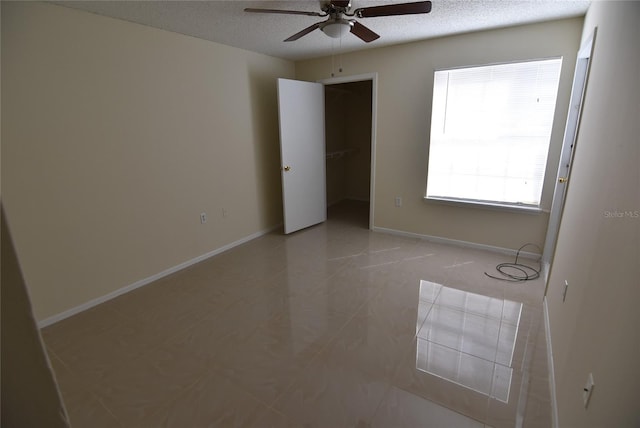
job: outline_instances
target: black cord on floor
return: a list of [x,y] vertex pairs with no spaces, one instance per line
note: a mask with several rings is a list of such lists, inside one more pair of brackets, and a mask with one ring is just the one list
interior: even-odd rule
[[514,263],[502,263],[497,265],[496,270],[503,276],[500,277],[489,274],[485,271],[485,275],[494,279],[513,282],[518,282],[537,279],[540,275],[541,265],[541,260],[538,261],[539,267],[536,269],[532,267],[518,262],[520,251],[527,246],[535,246],[541,252],[540,247],[531,243],[527,243],[520,247],[517,251]]

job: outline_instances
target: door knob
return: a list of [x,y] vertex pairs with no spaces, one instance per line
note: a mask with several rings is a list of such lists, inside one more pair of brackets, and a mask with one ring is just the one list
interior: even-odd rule
[[559,177],[558,180],[559,183],[565,183],[569,180],[565,177]]
[[291,167],[290,166],[286,166],[282,169],[286,172],[287,172],[291,170]]

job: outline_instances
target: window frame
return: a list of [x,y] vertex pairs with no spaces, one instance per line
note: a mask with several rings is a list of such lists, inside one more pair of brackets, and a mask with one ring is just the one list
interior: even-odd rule
[[[506,61],[472,65],[467,65],[434,69],[432,75],[432,93],[429,126],[429,141],[427,163],[427,171],[423,196],[423,200],[428,203],[444,205],[467,207],[472,207],[484,209],[515,212],[533,214],[548,213],[550,211],[543,206],[545,198],[545,182],[547,175],[552,172],[548,162],[554,136],[553,130],[558,110],[558,104],[562,74],[562,68],[564,61],[564,56],[547,57],[518,60]],[[468,198],[460,198],[444,196],[427,196],[427,192],[429,179],[429,163],[431,152],[431,143],[433,120],[433,101],[435,97],[436,72],[441,72],[514,64],[524,64],[534,62],[541,62],[551,60],[559,60],[558,82],[555,94],[555,101],[553,109],[553,117],[551,121],[548,145],[547,147],[546,160],[541,180],[541,192],[538,204],[531,204]]]

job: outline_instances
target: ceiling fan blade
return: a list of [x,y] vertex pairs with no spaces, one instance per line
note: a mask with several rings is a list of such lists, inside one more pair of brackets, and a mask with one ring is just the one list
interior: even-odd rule
[[323,17],[328,15],[317,12],[298,11],[294,10],[267,9],[253,8],[245,8],[244,10],[245,12],[258,13],[281,14],[299,15],[314,16]]
[[418,14],[429,13],[431,10],[431,1],[419,1],[419,2],[395,4],[362,8],[357,9],[353,12],[357,17],[362,18],[389,16],[399,15]]
[[310,26],[295,34],[284,40],[284,42],[288,42],[297,40],[307,34],[319,28],[321,23],[317,23]]
[[368,43],[373,41],[379,38],[380,36],[365,26],[356,21],[351,28],[350,32],[358,37],[364,41]]

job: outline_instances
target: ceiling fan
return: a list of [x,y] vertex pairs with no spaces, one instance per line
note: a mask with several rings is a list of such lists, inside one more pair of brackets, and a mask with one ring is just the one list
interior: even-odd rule
[[350,17],[364,18],[429,13],[431,9],[431,1],[423,1],[358,8],[351,11],[351,0],[322,0],[320,4],[322,12],[312,12],[292,10],[245,8],[244,12],[301,15],[323,17],[330,17],[325,21],[316,23],[308,27],[284,40],[286,42],[295,41],[318,28],[331,38],[338,38],[350,32],[365,42],[369,43],[379,38],[378,34],[353,19],[345,18]]

